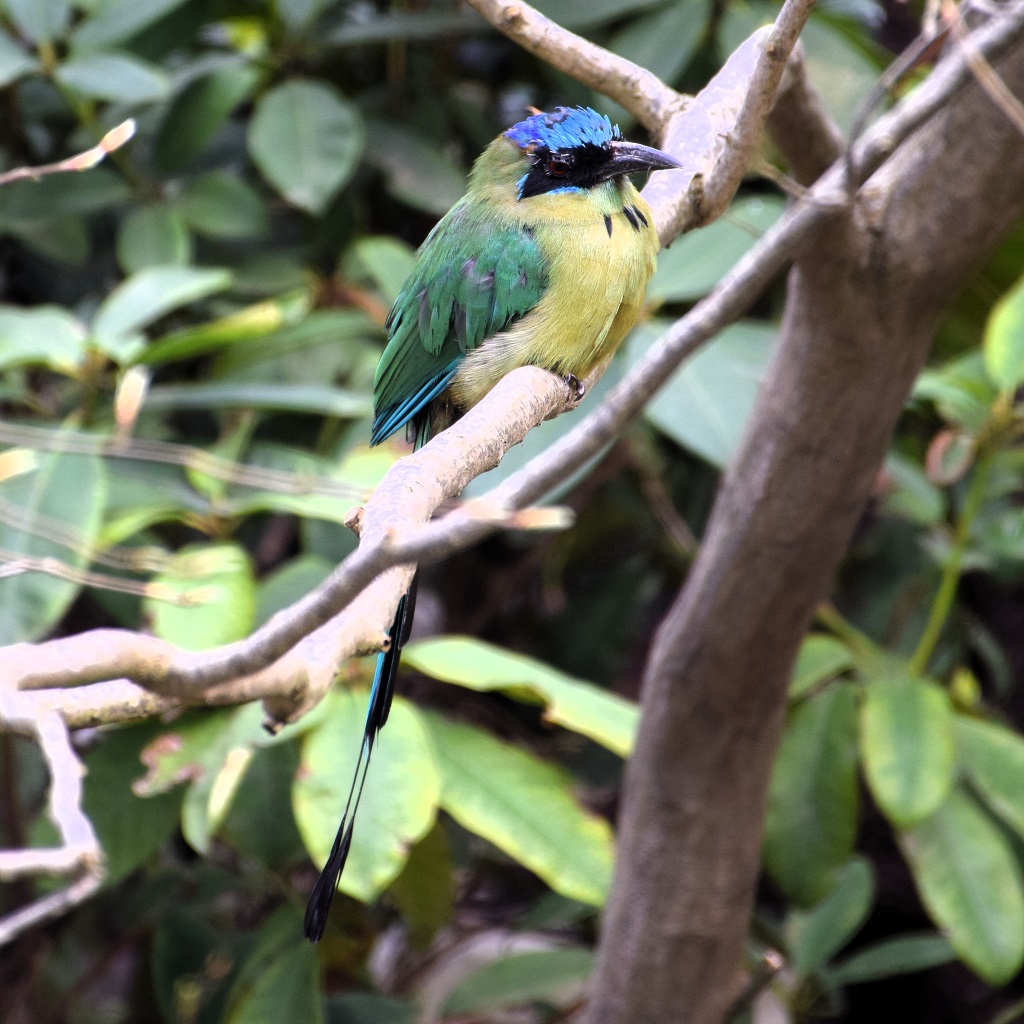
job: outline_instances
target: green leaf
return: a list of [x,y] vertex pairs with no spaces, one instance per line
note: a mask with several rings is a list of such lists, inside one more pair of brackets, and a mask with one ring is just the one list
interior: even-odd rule
[[87,332],[82,324],[61,306],[40,306],[28,309],[0,304],[0,369],[22,365],[46,365],[53,369],[67,373],[75,371],[86,355]]
[[639,718],[639,710],[635,704],[592,684],[573,678],[531,658],[508,651],[471,637],[459,636],[440,636],[409,644],[403,651],[403,663],[431,677],[481,692],[502,691],[517,699],[545,705],[545,719],[586,736],[623,757],[630,753]]
[[228,1006],[222,1019],[225,1024],[324,1024],[324,1005],[320,985],[320,967],[316,949],[312,944],[302,941],[301,911],[295,906],[284,906],[265,922],[260,929],[255,948],[243,964],[229,997]]
[[481,1015],[487,1012],[537,1002],[559,1007],[567,1005],[580,997],[585,982],[593,969],[595,956],[593,951],[582,947],[513,953],[493,960],[476,969],[455,988],[444,1002],[441,1012],[446,1016]]
[[163,728],[159,721],[104,730],[97,736],[98,741],[85,757],[86,773],[83,785],[83,807],[94,827],[105,854],[108,885],[115,883],[154,855],[177,826],[183,790],[175,789],[145,799],[133,792],[133,783],[142,773],[141,751]]
[[182,827],[184,838],[198,853],[209,853],[212,840],[228,812],[239,785],[249,765],[254,748],[267,738],[262,728],[263,714],[258,704],[249,704],[238,708],[213,710],[188,714],[162,733],[142,751],[141,758],[148,768],[146,776],[134,784],[133,789],[140,797],[157,794],[184,783],[189,783],[182,808]]
[[394,303],[403,285],[415,266],[415,253],[408,244],[390,236],[370,236],[358,239],[346,253],[346,272],[352,276],[358,275],[367,277],[389,305]]
[[0,87],[6,86],[27,74],[35,71],[39,68],[37,61],[24,51],[18,43],[7,33],[0,29]]
[[1020,835],[1024,836],[1024,740],[1019,734],[999,725],[956,715],[954,719],[954,729],[958,760],[985,803]]
[[222,67],[203,77],[191,82],[173,101],[157,135],[154,154],[158,167],[165,172],[175,171],[201,152],[236,107],[251,96],[260,80],[259,72],[247,63],[238,63]]
[[367,125],[366,159],[368,163],[382,171],[386,176],[388,190],[394,197],[416,208],[441,216],[465,193],[466,176],[460,167],[430,139],[388,121],[374,120]]
[[648,288],[648,301],[654,304],[669,302],[692,302],[708,293],[781,215],[785,207],[783,200],[758,198],[736,201],[726,215],[705,228],[683,235],[659,254],[657,269]]
[[327,998],[330,1024],[414,1024],[421,1019],[417,1008],[410,1003],[396,999],[365,992],[349,992],[341,994],[334,994]]
[[128,40],[167,14],[184,4],[187,0],[145,0],[144,4],[136,0],[114,0],[102,6],[78,25],[72,33],[74,47],[79,50],[86,48],[102,48]]
[[925,369],[917,379],[912,394],[915,400],[925,399],[934,403],[945,420],[974,432],[980,430],[988,420],[998,393],[986,372],[981,352],[972,352],[937,369]]
[[116,246],[118,261],[125,274],[129,275],[151,267],[188,265],[192,254],[191,239],[183,218],[167,205],[136,206],[122,222],[118,231]]
[[[375,898],[395,879],[407,859],[409,847],[427,834],[435,820],[441,783],[434,753],[421,713],[400,698],[395,699],[387,725],[374,747],[374,756],[366,781],[348,861],[338,888],[366,903]],[[362,742],[366,713],[366,695],[332,691],[323,703],[328,705],[319,724],[305,734],[300,767],[292,792],[295,820],[308,850],[319,865],[325,862],[340,820]]]
[[250,154],[263,175],[289,202],[313,214],[322,213],[339,189],[352,177],[365,145],[363,129],[357,110],[334,89],[322,82],[290,81],[267,92],[259,101],[249,126],[248,145]]
[[54,76],[60,84],[84,97],[127,104],[136,104],[152,102],[165,98],[170,92],[170,79],[161,68],[130,54],[110,51],[77,54],[57,67]]
[[151,388],[147,396],[146,404],[149,409],[180,409],[245,408],[308,413],[347,418],[361,418],[369,415],[372,410],[372,398],[367,394],[341,388],[327,387],[238,383],[220,383],[169,385]]
[[269,233],[269,220],[266,204],[256,191],[238,177],[223,171],[213,171],[185,181],[175,205],[189,226],[202,235],[221,239],[244,240],[263,238]]
[[34,43],[52,42],[63,35],[70,21],[71,7],[69,0],[5,0],[5,6],[12,20],[22,34]]
[[248,382],[255,384],[306,384],[321,388],[325,379],[340,379],[349,377],[363,365],[363,379],[369,383],[379,352],[379,329],[362,311],[344,310],[315,310],[293,322],[286,316],[284,324],[272,332],[225,350],[218,361],[216,371],[219,379],[237,384]]
[[899,975],[915,973],[948,963],[956,959],[956,955],[947,938],[934,934],[906,935],[882,941],[862,949],[848,958],[838,963],[827,971],[826,976],[828,987],[840,987],[874,981]]
[[334,564],[326,559],[313,555],[300,555],[285,562],[263,578],[258,586],[254,628],[261,626],[275,613],[287,607],[317,587],[333,571]]
[[1002,391],[1012,393],[1024,382],[1024,277],[997,304],[986,324],[982,345],[984,364],[990,378]]
[[248,555],[236,544],[191,544],[178,551],[149,585],[150,594],[159,593],[163,600],[149,595],[142,603],[156,636],[191,650],[203,650],[244,638],[250,631],[255,610],[255,583]]
[[870,862],[857,856],[839,874],[834,888],[822,901],[809,911],[793,913],[787,923],[787,937],[790,956],[790,966],[798,978],[806,978],[827,963],[836,952],[852,939],[869,915],[874,899],[874,877]]
[[606,821],[584,810],[574,798],[567,778],[555,767],[472,726],[447,721],[436,715],[425,715],[441,775],[441,806],[466,829],[483,837],[538,875],[556,892],[592,905],[602,905],[610,885],[613,854],[612,833]]
[[[102,460],[95,456],[82,456],[57,452],[33,454],[35,469],[0,481],[0,498],[5,512],[0,521],[0,549],[14,556],[22,555],[37,559],[51,558],[80,569],[87,566],[100,526],[106,499],[106,479]],[[0,646],[16,642],[38,640],[47,634],[60,620],[82,587],[78,583],[35,571],[27,571],[0,578]]]
[[945,932],[961,960],[991,985],[1003,985],[1019,971],[1024,960],[1024,896],[1019,864],[1003,833],[965,793],[956,788],[938,811],[912,830],[902,834],[902,847],[910,864],[920,895],[933,920]]
[[152,340],[140,358],[140,362],[151,365],[196,357],[243,342],[246,353],[251,353],[254,340],[274,334],[283,327],[308,321],[308,302],[304,293],[297,296],[284,296],[279,299],[268,299],[240,309],[220,318],[196,325],[177,329],[166,335]]
[[766,867],[787,896],[801,905],[812,905],[823,899],[834,887],[838,874],[852,855],[857,828],[858,802],[856,763],[856,690],[851,684],[839,682],[792,708],[773,771],[766,822],[763,853]]
[[113,347],[173,310],[227,288],[231,282],[230,272],[223,270],[198,269],[187,267],[150,267],[134,274],[117,286],[99,306],[92,324],[93,337],[104,348]]
[[945,516],[947,503],[943,491],[929,480],[922,466],[912,459],[892,450],[886,458],[885,467],[885,490],[883,500],[883,507],[886,513],[921,526],[934,526],[939,524]]
[[[728,463],[738,446],[777,336],[776,328],[749,320],[725,328],[713,344],[701,350],[679,370],[647,406],[645,414],[649,421],[678,443],[720,468]],[[672,323],[666,320],[652,319],[633,332],[628,340],[627,359],[634,366],[656,340]]]
[[809,634],[802,643],[791,676],[789,688],[789,699],[794,700],[802,697],[820,684],[829,680],[853,667],[854,659],[849,649],[841,642],[833,637],[821,634]]
[[871,679],[867,684],[861,715],[861,747],[865,773],[871,791],[881,810],[897,825],[904,828],[912,827],[934,813],[947,797],[953,781],[954,755],[952,710],[948,695],[933,683],[909,677]]
[[100,167],[85,171],[44,177],[36,181],[18,181],[0,188],[0,225],[9,228],[31,222],[43,221],[66,215],[93,213],[124,202],[129,198],[128,188],[121,178],[105,168]]

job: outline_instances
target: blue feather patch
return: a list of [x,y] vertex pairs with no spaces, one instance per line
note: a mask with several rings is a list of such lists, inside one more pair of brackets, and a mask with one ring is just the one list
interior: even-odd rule
[[503,134],[523,150],[531,146],[541,146],[553,151],[563,150],[586,144],[602,147],[622,138],[618,125],[612,125],[608,117],[600,114],[588,107],[569,107],[559,106],[553,112],[536,114],[515,125]]
[[414,393],[393,406],[384,409],[376,414],[371,431],[370,445],[376,445],[388,438],[422,411],[447,388],[456,374],[461,358],[451,363],[440,373],[431,378]]

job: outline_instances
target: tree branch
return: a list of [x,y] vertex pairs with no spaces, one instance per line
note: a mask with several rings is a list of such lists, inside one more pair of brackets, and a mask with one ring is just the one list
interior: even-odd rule
[[[658,634],[645,675],[641,727],[627,773],[617,866],[586,1023],[718,1024],[741,986],[740,968],[760,859],[761,826],[793,657],[866,503],[907,393],[926,356],[937,317],[979,262],[1024,210],[1024,140],[977,86],[964,90],[916,138],[915,145],[898,147],[896,132],[912,131],[970,72],[962,53],[952,53],[910,99],[872,130],[855,153],[854,167],[863,175],[885,151],[897,153],[862,188],[856,206],[818,219],[794,266],[779,346],[734,465],[728,470],[693,570]],[[974,41],[1005,52],[1015,38],[1018,46],[999,68],[1012,90],[1024,90],[1021,11],[1018,6],[979,32]],[[844,175],[836,168],[823,182],[835,189]]]

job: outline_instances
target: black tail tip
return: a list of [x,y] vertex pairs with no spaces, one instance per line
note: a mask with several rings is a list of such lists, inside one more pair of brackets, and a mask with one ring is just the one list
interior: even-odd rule
[[304,936],[312,943],[318,943],[322,938],[325,931],[331,904],[351,846],[354,818],[354,814],[347,826],[342,822],[343,832],[339,829],[340,843],[336,843],[326,864],[312,890],[307,906],[304,918]]

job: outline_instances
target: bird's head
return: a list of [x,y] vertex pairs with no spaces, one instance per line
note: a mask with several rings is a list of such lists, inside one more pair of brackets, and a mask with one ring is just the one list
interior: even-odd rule
[[546,193],[586,191],[620,176],[639,171],[677,168],[681,166],[673,157],[657,149],[623,140],[618,127],[589,107],[558,107],[549,113],[539,112],[508,129],[502,136],[517,148],[526,168],[517,183],[519,200]]

